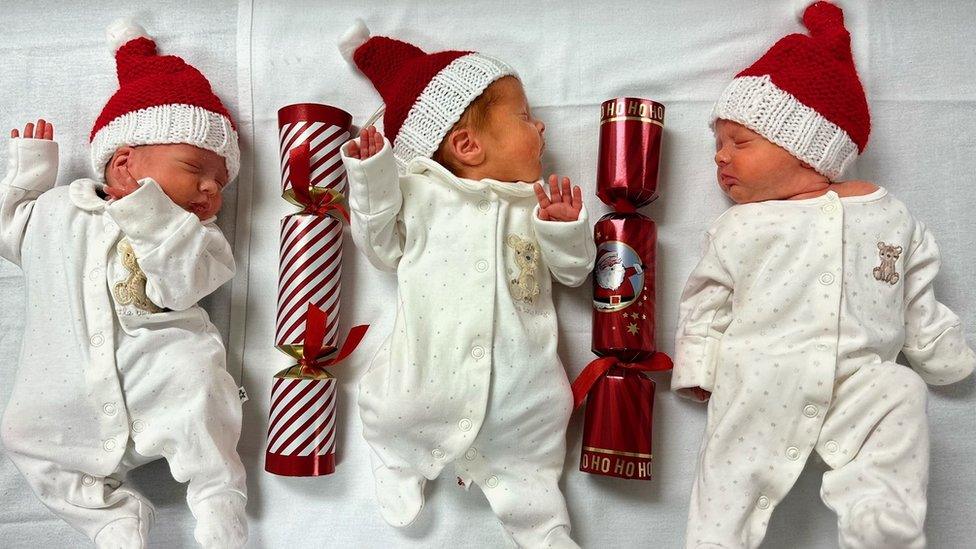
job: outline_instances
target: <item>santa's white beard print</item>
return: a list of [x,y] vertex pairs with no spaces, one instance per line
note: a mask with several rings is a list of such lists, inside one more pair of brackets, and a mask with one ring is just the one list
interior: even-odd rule
[[600,287],[612,290],[619,288],[623,282],[625,274],[625,270],[622,264],[618,263],[608,268],[599,269],[597,272],[597,282]]

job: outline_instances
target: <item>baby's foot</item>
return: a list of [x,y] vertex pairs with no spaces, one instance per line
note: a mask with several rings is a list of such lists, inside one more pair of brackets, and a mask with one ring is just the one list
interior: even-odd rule
[[426,481],[425,477],[396,468],[389,468],[381,464],[377,464],[373,471],[377,498],[381,514],[388,523],[395,527],[405,527],[414,522],[424,506],[424,496],[423,492]]
[[558,526],[549,532],[544,541],[544,547],[548,549],[579,549],[579,545],[574,542],[570,537],[569,532],[569,528],[566,526]]
[[248,536],[248,530],[245,512],[246,499],[237,492],[230,492],[208,497],[192,505],[191,510],[196,518],[197,524],[193,534],[196,540],[203,548],[223,549],[240,548],[244,546]]
[[93,540],[97,549],[139,549],[147,547],[148,529],[149,525],[135,517],[127,517],[113,521],[100,530]]
[[906,508],[897,501],[888,501],[873,499],[856,504],[851,512],[850,525],[846,530],[848,547],[887,547],[905,549],[920,549],[925,547],[925,537],[921,522],[916,520]]

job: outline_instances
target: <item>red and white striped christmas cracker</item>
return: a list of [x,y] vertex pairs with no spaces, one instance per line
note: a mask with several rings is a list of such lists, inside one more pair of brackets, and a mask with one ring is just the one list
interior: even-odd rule
[[310,303],[304,310],[306,326],[303,343],[304,355],[298,360],[298,364],[276,374],[272,388],[265,470],[275,474],[289,476],[316,476],[329,474],[335,471],[335,453],[337,382],[325,369],[342,361],[356,348],[369,328],[364,324],[351,329],[340,351],[329,359],[322,358],[328,354],[323,344],[328,320],[326,313]]
[[333,473],[335,469],[335,438],[336,378],[312,379],[275,377],[272,389],[270,419],[266,457],[266,471],[287,476],[315,476]]
[[283,197],[302,208],[301,212],[283,217],[281,225],[278,300],[275,336],[275,345],[294,358],[297,364],[275,375],[272,391],[265,469],[271,473],[292,476],[313,476],[329,474],[335,470],[335,448],[337,381],[323,368],[339,363],[357,346],[368,326],[358,326],[350,330],[345,343],[337,353],[343,219],[349,220],[344,206],[345,175],[338,149],[348,140],[351,116],[339,109],[325,105],[297,104],[279,109],[279,128]]
[[332,193],[345,194],[346,178],[339,153],[340,146],[349,140],[351,121],[351,115],[340,109],[326,105],[309,103],[284,106],[278,112],[281,180],[283,197],[296,204],[290,170],[289,153],[293,149],[304,144],[309,145],[309,178],[311,186],[318,190]]
[[343,225],[341,220],[329,215],[313,215],[296,214],[283,217],[281,224],[278,300],[275,343],[277,347],[295,358],[301,358],[301,348],[305,335],[306,308],[311,303],[325,311],[328,319],[324,345],[327,351],[335,349],[338,335],[338,320],[340,301],[340,284]]

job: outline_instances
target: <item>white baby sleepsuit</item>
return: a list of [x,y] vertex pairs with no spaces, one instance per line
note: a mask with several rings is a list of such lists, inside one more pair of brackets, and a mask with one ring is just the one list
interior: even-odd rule
[[46,506],[101,547],[143,547],[154,516],[150,502],[124,481],[128,469],[165,456],[175,479],[187,483],[187,502],[197,521],[195,537],[205,547],[237,547],[246,540],[244,469],[236,450],[241,428],[241,406],[233,379],[225,370],[225,349],[218,332],[197,302],[231,278],[235,268],[230,246],[211,219],[204,223],[172,202],[152,179],[141,180],[139,189],[123,199],[107,202],[95,180],[81,179],[56,188],[57,144],[46,140],[11,139],[8,173],[0,188],[0,255],[21,267],[26,277],[27,299],[26,327],[17,378],[3,417],[2,438],[8,455]]
[[[359,404],[366,438],[373,451],[378,487],[400,483],[416,486],[436,477],[451,462],[463,484],[478,483],[513,542],[522,547],[577,547],[569,536],[569,516],[558,484],[565,456],[566,430],[573,400],[566,372],[557,355],[557,325],[551,294],[551,276],[572,287],[583,283],[592,267],[595,251],[585,209],[574,222],[541,221],[536,215],[537,202],[531,184],[460,179],[432,159],[416,158],[407,165],[406,174],[399,178],[388,141],[381,152],[363,161],[342,154],[348,172],[354,241],[376,268],[396,271],[398,291],[394,331],[380,348],[360,384]],[[401,526],[419,512],[422,501],[402,501],[380,492],[380,505],[414,506]]]
[[[833,191],[814,199],[771,201],[733,206],[708,230],[703,257],[691,275],[682,297],[672,389],[687,397],[695,386],[712,392],[689,513],[687,547],[755,548],[762,541],[773,509],[788,493],[814,449],[832,469],[823,476],[821,498],[837,515],[842,548],[923,548],[928,468],[927,384],[951,384],[973,371],[976,357],[964,340],[959,318],[935,299],[933,285],[940,263],[938,248],[930,232],[882,187],[869,195],[839,198]],[[903,351],[914,370],[894,362]]]

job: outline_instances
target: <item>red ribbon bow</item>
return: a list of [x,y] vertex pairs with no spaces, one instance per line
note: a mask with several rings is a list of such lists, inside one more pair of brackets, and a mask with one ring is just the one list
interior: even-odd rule
[[348,223],[350,219],[348,212],[339,201],[341,195],[337,193],[323,193],[314,195],[311,191],[312,185],[310,179],[310,144],[306,141],[300,145],[291,149],[289,153],[289,179],[297,201],[304,206],[304,214],[323,216],[331,210],[337,210]]
[[347,335],[346,339],[339,352],[336,356],[324,361],[318,360],[323,350],[323,344],[328,322],[326,313],[312,303],[309,303],[306,318],[306,327],[302,357],[299,361],[302,376],[313,376],[322,372],[326,367],[334,365],[340,362],[353,352],[363,338],[369,327],[368,325],[360,325],[353,327]]
[[572,384],[572,390],[574,398],[574,410],[582,404],[593,385],[613,367],[618,367],[642,371],[666,371],[673,368],[672,361],[666,354],[658,352],[641,362],[622,362],[616,357],[604,357],[596,359],[586,366]]

